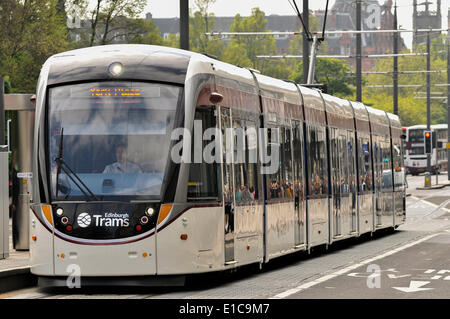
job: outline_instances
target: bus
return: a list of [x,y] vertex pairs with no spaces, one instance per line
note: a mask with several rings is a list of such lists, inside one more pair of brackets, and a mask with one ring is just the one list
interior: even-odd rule
[[[405,165],[407,172],[413,175],[417,175],[427,171],[427,155],[425,154],[424,133],[427,129],[426,125],[414,125],[406,128],[405,151]],[[446,151],[447,133],[447,124],[439,124],[437,125],[431,125],[430,128],[432,132],[433,147],[431,155],[431,172],[434,174],[447,170],[447,155]]]

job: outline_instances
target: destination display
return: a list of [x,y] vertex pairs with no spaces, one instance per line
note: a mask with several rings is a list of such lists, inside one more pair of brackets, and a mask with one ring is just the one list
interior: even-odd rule
[[145,87],[141,86],[137,87],[117,86],[95,86],[81,85],[70,88],[70,97],[73,98],[159,98],[161,95],[159,86],[147,86]]
[[138,97],[142,96],[143,90],[140,88],[125,88],[121,87],[123,88],[90,88],[89,92],[91,97]]

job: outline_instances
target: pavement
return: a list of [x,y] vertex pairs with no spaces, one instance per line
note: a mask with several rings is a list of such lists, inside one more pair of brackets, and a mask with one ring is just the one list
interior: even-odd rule
[[[18,251],[14,250],[12,242],[12,236],[10,236],[9,251],[9,257],[5,259],[0,259],[0,293],[23,288],[30,287],[36,285],[37,279],[30,273],[30,256],[29,251]],[[10,218],[10,226],[9,224],[10,234],[12,233],[12,222]]]

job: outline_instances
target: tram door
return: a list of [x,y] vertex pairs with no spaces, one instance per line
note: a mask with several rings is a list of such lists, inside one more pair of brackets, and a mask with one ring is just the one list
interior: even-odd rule
[[383,205],[381,189],[382,179],[382,159],[381,144],[379,141],[379,139],[374,137],[375,140],[374,145],[374,172],[375,184],[374,182],[375,190],[375,223],[376,227],[382,226],[382,217]]
[[339,137],[338,130],[335,128],[330,128],[330,145],[331,161],[332,169],[331,167],[332,189],[333,198],[332,213],[333,220],[332,225],[332,236],[335,237],[341,235],[341,190],[340,186],[341,182],[341,159],[340,157],[341,141]]
[[292,149],[293,149],[294,167],[294,181],[295,219],[295,247],[303,246],[306,242],[306,206],[305,199],[306,197],[305,192],[304,165],[302,127],[300,121],[292,121],[292,140],[293,144]]
[[235,206],[234,201],[234,192],[232,162],[233,152],[231,122],[230,110],[222,107],[220,110],[220,127],[222,135],[222,179],[224,211],[225,239],[224,237],[225,248],[224,246],[225,256],[225,263],[229,263],[234,262],[234,230],[235,226],[234,215],[234,210]]
[[348,165],[349,173],[348,177],[349,181],[349,189],[351,201],[351,225],[350,232],[355,233],[357,230],[357,222],[358,224],[357,215],[357,183],[356,178],[357,174],[356,169],[355,135],[354,132],[349,131],[347,132],[348,136],[347,140],[348,148],[347,146],[348,156]]

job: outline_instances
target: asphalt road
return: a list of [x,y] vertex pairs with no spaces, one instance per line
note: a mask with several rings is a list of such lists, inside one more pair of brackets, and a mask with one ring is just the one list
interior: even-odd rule
[[[233,274],[213,274],[191,278],[188,286],[181,288],[118,288],[45,290],[34,288],[11,292],[0,296],[0,298],[31,299],[151,299],[155,298],[162,299],[182,298],[191,299],[235,299],[239,298],[278,299],[302,299],[307,298],[334,299],[338,298],[389,299],[446,299],[450,298],[450,211],[447,202],[450,198],[450,186],[441,189],[427,190],[417,190],[424,182],[424,176],[408,176],[408,191],[411,195],[407,197],[407,222],[393,232],[376,233],[373,237],[368,235],[331,245],[328,250],[321,248],[313,250],[312,254],[302,253],[273,260],[261,271],[253,267],[244,268]],[[441,181],[446,181],[447,174],[438,176]]]

